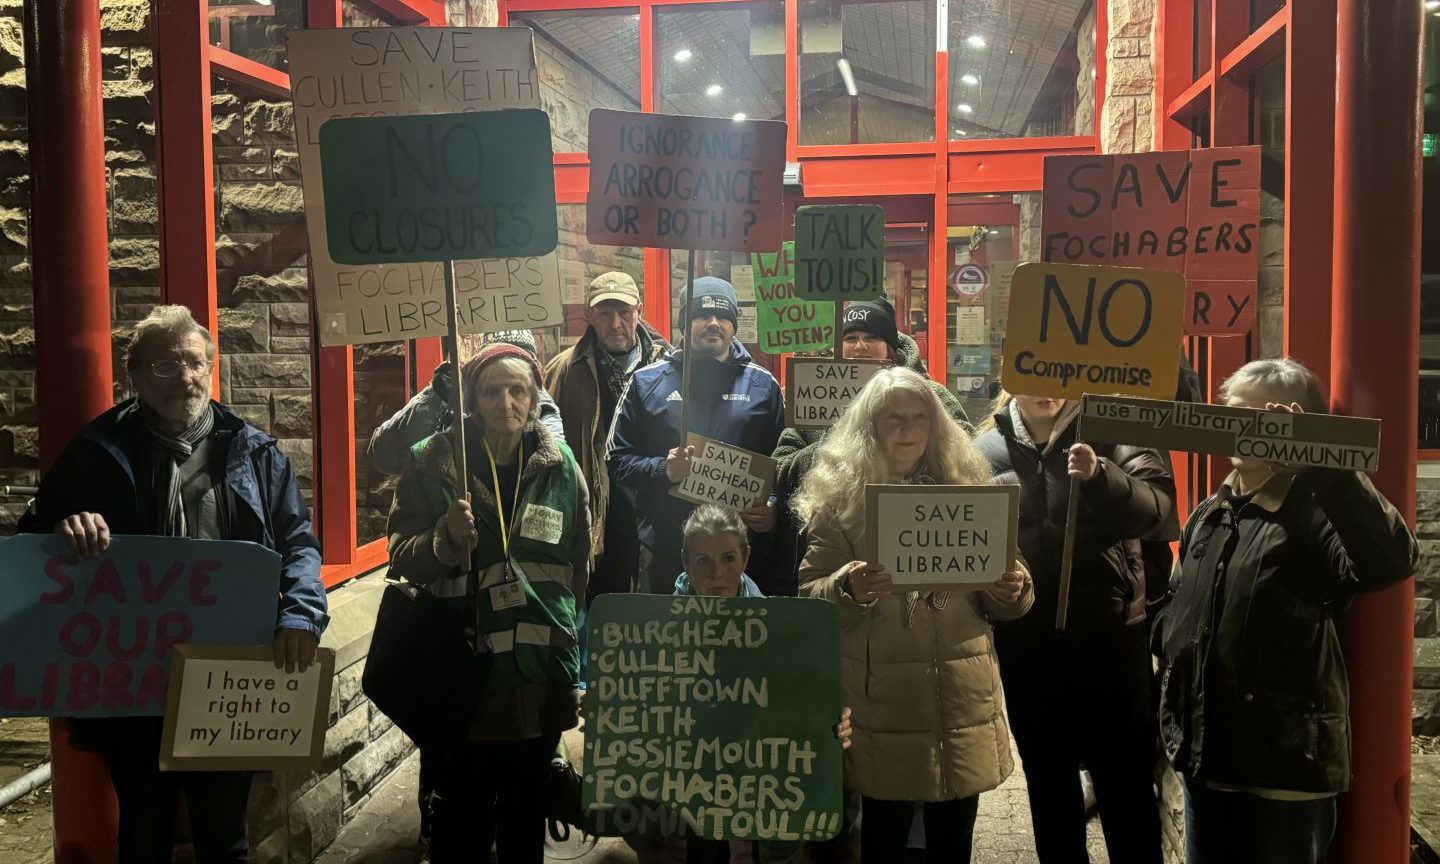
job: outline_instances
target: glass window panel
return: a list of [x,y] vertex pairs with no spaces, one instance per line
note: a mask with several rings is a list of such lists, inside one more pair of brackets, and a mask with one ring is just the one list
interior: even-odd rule
[[285,55],[285,29],[303,27],[302,0],[209,0],[208,11],[209,42],[246,58],[283,71],[288,65]]
[[[353,391],[355,399],[354,425],[355,437],[355,478],[357,547],[385,537],[385,527],[397,478],[376,470],[367,455],[369,440],[375,429],[402,408],[408,399],[407,390],[406,341],[359,344],[353,349]],[[421,370],[421,383],[427,383],[432,370]]]
[[670,114],[776,120],[784,120],[785,42],[783,4],[778,1],[660,9],[657,13],[658,112]]
[[804,145],[861,144],[934,141],[936,20],[934,3],[929,0],[894,2],[802,0],[800,7],[800,143]]
[[1257,299],[1259,351],[1261,357],[1280,357],[1284,352],[1285,202],[1286,66],[1284,57],[1279,57],[1267,64],[1253,76],[1250,83],[1253,109],[1251,142],[1261,146],[1261,231],[1259,247],[1258,295]]
[[554,152],[585,152],[588,147],[588,116],[593,108],[640,111],[639,14],[634,9],[600,13],[571,12],[549,13],[516,13],[511,19],[512,26],[528,26],[534,33],[536,57],[541,83],[541,102],[551,118]]
[[[947,286],[946,305],[947,384],[961,400],[972,422],[977,423],[987,415],[990,404],[999,387],[1000,355],[1009,309],[1008,276],[1018,262],[1040,261],[1041,199],[1039,192],[1014,195],[978,195],[950,196],[948,203],[946,249]],[[983,290],[974,293],[975,273],[984,274]]]
[[[1096,13],[1092,0],[1048,0],[1044,2],[998,3],[991,0],[951,0],[948,38],[950,81],[949,127],[951,140],[963,140],[1091,134],[1095,133]],[[1114,64],[1126,62],[1149,64],[1149,58],[1112,60]]]
[[1287,0],[1251,0],[1251,27],[1252,31],[1262,25],[1274,15],[1285,7]]
[[1440,450],[1440,154],[1440,97],[1440,66],[1437,62],[1437,47],[1440,43],[1440,8],[1425,16],[1424,113],[1424,141],[1422,145],[1423,206],[1422,225],[1419,390],[1419,447],[1423,450]]

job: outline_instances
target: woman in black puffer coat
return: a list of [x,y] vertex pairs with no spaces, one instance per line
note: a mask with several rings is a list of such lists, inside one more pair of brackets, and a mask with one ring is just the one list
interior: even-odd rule
[[[1153,777],[1158,735],[1150,694],[1151,662],[1144,622],[1146,593],[1141,540],[1171,540],[1178,536],[1173,478],[1160,454],[1148,448],[1077,445],[1075,427],[1079,403],[1002,394],[976,443],[995,471],[996,483],[1020,486],[1019,550],[1032,572],[1036,594],[1034,609],[1022,619],[995,624],[995,637],[1011,724],[1026,773],[1037,852],[1041,863],[1086,861],[1085,805],[1079,773],[1085,766],[1093,778],[1110,860],[1116,864],[1161,862],[1159,819]],[[1080,495],[1067,623],[1063,634],[1055,629],[1071,476],[1077,478]]]

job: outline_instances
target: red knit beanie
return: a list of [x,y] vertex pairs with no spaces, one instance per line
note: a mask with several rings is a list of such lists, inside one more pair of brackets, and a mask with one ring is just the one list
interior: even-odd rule
[[511,357],[524,361],[531,370],[537,388],[543,388],[543,373],[535,355],[518,346],[503,342],[495,342],[487,345],[462,366],[461,379],[464,397],[468,407],[478,387],[478,383],[483,369],[493,362],[502,358]]

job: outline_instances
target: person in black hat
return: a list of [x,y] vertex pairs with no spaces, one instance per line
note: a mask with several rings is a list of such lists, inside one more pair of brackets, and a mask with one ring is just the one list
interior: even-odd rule
[[[783,396],[775,378],[755,362],[735,336],[738,323],[738,306],[733,285],[716,277],[701,277],[694,281],[684,348],[635,372],[624,394],[614,425],[609,455],[612,481],[635,509],[641,546],[639,572],[641,591],[669,594],[681,569],[680,528],[694,507],[667,495],[672,485],[690,475],[693,448],[682,446],[680,422],[684,364],[692,361],[688,431],[756,453],[771,454],[784,424]],[[772,529],[775,516],[774,505],[764,502],[740,513],[751,533],[764,535]]]
[[[773,532],[768,560],[752,564],[751,575],[768,596],[794,596],[797,590],[797,573],[804,546],[799,535],[800,528],[789,511],[790,498],[798,489],[825,434],[824,430],[791,428],[784,429],[772,456],[777,460],[776,503],[776,526]],[[852,360],[881,360],[913,370],[928,380],[928,372],[915,341],[909,335],[898,332],[895,311],[887,299],[847,304],[842,316],[842,357]],[[970,428],[964,408],[953,392],[931,379],[929,383],[945,412],[968,432]]]

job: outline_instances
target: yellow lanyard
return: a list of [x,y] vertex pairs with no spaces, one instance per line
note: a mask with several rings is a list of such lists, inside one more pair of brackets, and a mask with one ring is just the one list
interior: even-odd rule
[[[508,545],[508,535],[496,463],[487,441],[483,441],[486,451],[491,471],[503,550],[507,563],[509,558]],[[517,474],[514,501],[514,507],[518,509],[521,475],[523,474],[524,456],[523,437],[520,444],[517,466]]]

